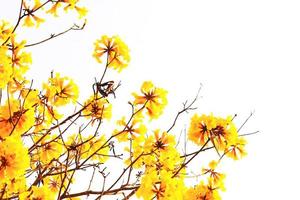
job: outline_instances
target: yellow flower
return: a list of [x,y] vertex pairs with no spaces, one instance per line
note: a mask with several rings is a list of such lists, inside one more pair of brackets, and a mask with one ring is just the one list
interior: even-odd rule
[[40,187],[34,186],[32,186],[31,190],[23,193],[19,196],[20,200],[52,200],[56,199],[55,196],[55,195],[48,187],[44,185],[45,186]]
[[62,106],[67,104],[70,102],[76,102],[77,99],[79,94],[78,86],[75,84],[73,80],[67,77],[61,77],[59,73],[56,73],[54,77],[50,77],[47,84],[45,83],[44,82],[43,87],[46,91],[45,95],[48,99],[49,102],[56,106]]
[[9,56],[7,55],[8,53],[8,47],[2,46],[0,48],[0,89],[2,89],[6,87],[11,78],[12,72],[13,72],[11,66],[11,60]]
[[87,158],[93,154],[97,151],[97,152],[93,157],[92,155],[91,160],[97,160],[102,163],[103,163],[108,160],[109,156],[109,148],[108,144],[104,145],[104,144],[107,140],[105,136],[105,135],[102,134],[101,137],[91,137],[91,136],[85,139],[82,143],[82,157],[83,159]]
[[161,88],[158,88],[154,86],[152,82],[148,81],[145,81],[141,87],[142,96],[135,93],[133,93],[134,98],[135,96],[134,104],[141,105],[145,105],[146,110],[147,108],[147,113],[150,118],[158,118],[163,112],[163,110],[167,104],[167,91]]
[[2,20],[0,20],[0,45],[2,45],[11,35],[13,28],[9,22]]
[[158,129],[154,131],[154,137],[155,139],[153,145],[152,143],[153,148],[161,151],[168,151],[169,149],[174,147],[175,143],[175,139],[173,135],[166,133],[168,132],[163,132],[161,133]]
[[230,142],[227,146],[225,150],[226,155],[231,158],[235,160],[241,159],[243,157],[247,154],[245,150],[245,146],[247,142],[246,141],[243,137],[237,137],[231,141]]
[[[62,141],[59,140],[61,139],[55,139],[58,137],[55,135],[51,136],[51,138],[48,134],[46,137],[44,137],[39,146],[40,146],[34,153],[38,155],[39,159],[39,161],[43,163],[44,164],[49,164],[53,159],[57,159],[61,156],[63,152],[63,148]],[[40,139],[38,138],[40,137],[36,137],[36,140]]]
[[5,188],[5,192],[3,196],[3,198],[8,198],[15,195],[16,194],[21,193],[25,191],[26,191],[26,181],[25,176],[21,175],[23,176],[16,177],[12,179],[11,179],[4,184],[0,184],[0,188]]
[[20,137],[15,137],[9,136],[4,140],[0,141],[0,185],[6,183],[10,182],[12,179],[17,178],[24,176],[25,172],[25,171],[29,166],[29,157],[27,149],[23,146],[22,142]]
[[43,179],[44,185],[48,188],[49,188],[50,191],[55,194],[58,193],[61,186],[61,181],[62,183],[63,176],[57,175],[54,176],[46,177]]
[[235,126],[232,121],[230,116],[225,119],[213,116],[212,114],[208,116],[207,115],[203,115],[199,116],[200,115],[195,114],[191,119],[190,127],[188,132],[188,136],[190,140],[197,144],[203,146],[209,139],[219,154],[219,151],[224,151],[225,148],[228,143],[231,139],[232,138],[237,136],[237,131]]
[[138,140],[143,137],[147,130],[146,126],[143,123],[142,125],[142,120],[141,115],[137,116],[138,114],[134,116],[131,122],[132,123],[127,124],[127,122],[125,119],[125,117],[122,117],[122,119],[117,121],[117,125],[123,130],[119,130],[119,129],[114,130],[114,134],[120,142],[132,140],[136,142],[139,142],[134,140],[137,140]]
[[175,140],[175,136],[170,134],[166,132],[162,132],[159,130],[155,130],[154,132],[154,136],[150,135],[146,140],[143,148],[146,153],[151,153],[152,151],[152,154],[146,156],[142,158],[142,159],[144,163],[147,167],[153,167],[157,171],[164,170],[168,172],[175,172],[176,170],[180,165],[182,161],[182,160],[178,151],[175,146],[176,144]]
[[111,113],[112,107],[110,103],[109,103],[107,99],[99,97],[99,95],[94,96],[93,94],[85,103],[85,104],[83,105],[87,107],[83,110],[83,114],[86,118],[90,119],[91,117],[93,124],[95,120],[107,119],[110,119],[111,117]]
[[158,173],[155,169],[147,169],[142,178],[140,187],[139,188],[136,193],[136,194],[138,198],[142,198],[146,200],[156,199],[161,200],[182,200],[185,191],[184,182],[182,178],[172,178],[172,173],[167,172],[163,170]]
[[84,151],[83,147],[84,141],[81,135],[77,133],[72,133],[65,142],[66,146],[69,151],[69,158],[72,159],[76,159],[78,161],[80,160],[82,155]]
[[213,128],[214,128],[216,123],[214,118],[210,116],[204,115],[200,116],[196,114],[191,118],[191,120],[190,127],[188,133],[189,139],[196,143],[196,144],[203,145],[209,138],[209,131]]
[[218,183],[223,182],[223,180],[225,177],[225,175],[221,173],[217,172],[216,173],[216,168],[218,164],[219,163],[215,161],[211,161],[209,164],[209,168],[203,168],[202,170],[203,174],[208,174],[210,179],[214,185],[218,185]]
[[109,37],[105,35],[100,39],[98,40],[94,43],[95,47],[93,55],[96,60],[100,63],[102,63],[101,57],[105,54],[107,54],[107,66],[116,70],[120,72],[125,68],[127,67],[130,60],[129,50],[126,44],[117,36],[115,36]]
[[3,138],[8,136],[9,135],[14,134],[20,135],[29,130],[34,124],[34,110],[32,109],[26,109],[21,107],[20,101],[12,99],[9,100],[11,101],[7,101],[4,106],[0,106],[0,138]]
[[86,16],[87,12],[87,9],[84,7],[79,7],[78,4],[80,0],[64,0],[63,3],[67,4],[64,8],[64,9],[66,13],[69,9],[74,10],[74,8],[77,12],[79,16],[79,18],[81,18],[85,16]]
[[39,131],[47,129],[51,123],[55,120],[61,119],[60,118],[64,115],[59,114],[57,110],[44,102],[40,102],[36,108],[35,111],[35,117],[34,132],[39,132]]
[[25,12],[25,18],[24,23],[23,25],[28,27],[32,27],[34,26],[39,27],[39,25],[45,21],[45,20],[39,17],[38,18],[34,12],[39,9],[42,5],[40,1],[41,0],[34,0],[34,4],[32,8],[29,7],[29,5],[27,5],[26,1],[23,1],[23,4]]
[[58,10],[62,5],[63,2],[59,1],[55,2],[52,2],[52,4],[51,8],[47,11],[45,12],[51,14],[56,17],[58,17],[58,13],[57,15]]
[[219,193],[217,189],[218,188],[212,188],[208,185],[205,185],[202,181],[201,183],[194,187],[189,188],[185,193],[184,198],[182,199],[187,200],[221,200]]
[[15,41],[15,36],[12,35],[10,39],[11,41],[11,46],[12,56],[11,61],[12,59],[12,65],[13,67],[17,67],[21,68],[24,72],[28,69],[28,65],[32,63],[31,55],[23,50],[26,43],[26,41],[24,40],[19,43]]
[[[53,195],[57,195],[61,187],[64,177],[64,175],[60,174],[56,175],[54,175],[48,176],[43,179],[43,185],[49,189],[49,193],[50,191]],[[67,173],[66,180],[65,180],[63,185],[62,188],[66,188],[68,184],[68,181],[74,182],[74,177],[71,181],[71,173]],[[63,171],[57,170],[53,172],[61,173]],[[65,170],[64,168],[63,170]],[[65,174],[64,172],[63,174]]]

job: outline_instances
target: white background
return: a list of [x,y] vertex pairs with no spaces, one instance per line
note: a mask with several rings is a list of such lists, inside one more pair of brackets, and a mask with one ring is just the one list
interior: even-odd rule
[[[87,17],[88,23],[84,31],[72,32],[39,46],[30,48],[34,63],[27,77],[34,79],[36,86],[47,78],[51,70],[68,75],[80,82],[82,100],[91,92],[91,84],[94,78],[102,73],[103,68],[92,59],[93,41],[103,34],[113,35],[118,34],[130,47],[132,60],[130,66],[120,74],[110,72],[110,79],[122,80],[122,86],[118,95],[125,107],[132,91],[138,90],[143,80],[152,80],[156,85],[166,88],[169,92],[169,104],[162,119],[155,124],[163,129],[169,126],[173,118],[184,100],[193,98],[202,82],[201,97],[197,103],[199,113],[212,113],[223,116],[238,113],[237,123],[241,123],[251,112],[256,112],[242,133],[260,130],[259,134],[248,137],[248,156],[238,162],[228,162],[223,166],[227,176],[226,183],[227,191],[223,195],[224,200],[281,199],[298,199],[299,181],[299,120],[300,106],[299,89],[300,83],[298,70],[300,62],[299,58],[300,48],[300,1],[282,0],[254,0],[250,1],[236,0],[209,1],[191,0],[153,0],[149,1],[135,0],[90,0],[84,3],[90,11]],[[29,43],[37,41],[53,33],[61,32],[74,22],[75,17],[62,14],[63,18],[50,20],[37,30],[20,28],[18,33],[27,37]],[[16,21],[19,0],[10,1],[0,0],[0,17]],[[186,123],[183,119],[177,125],[180,131]]]

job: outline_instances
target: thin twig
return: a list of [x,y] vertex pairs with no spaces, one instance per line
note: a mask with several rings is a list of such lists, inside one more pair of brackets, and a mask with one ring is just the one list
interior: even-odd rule
[[83,30],[86,24],[86,22],[83,22],[85,23],[81,26],[77,26],[79,25],[75,24],[71,27],[64,31],[56,34],[51,34],[50,37],[47,38],[38,42],[33,43],[31,44],[25,45],[25,47],[30,47],[41,44],[57,37],[67,33],[70,31],[77,30]]
[[244,126],[253,115],[254,113],[255,112],[251,112],[249,116],[247,118],[239,128],[237,132],[239,132]]
[[177,120],[182,113],[187,112],[190,110],[194,110],[197,108],[192,107],[195,102],[197,101],[200,91],[202,87],[202,84],[199,88],[197,93],[195,97],[191,102],[191,103],[187,105],[188,102],[186,100],[183,104],[183,109],[177,113],[177,114],[174,120],[172,125],[171,126],[167,131],[168,132],[170,132],[172,129],[176,124]]

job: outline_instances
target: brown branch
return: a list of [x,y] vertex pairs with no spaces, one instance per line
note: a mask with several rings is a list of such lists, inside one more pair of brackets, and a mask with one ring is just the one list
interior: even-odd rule
[[201,85],[195,97],[190,104],[187,105],[188,102],[186,100],[183,104],[183,109],[177,113],[177,114],[174,120],[172,125],[171,126],[167,131],[168,132],[170,132],[174,126],[175,126],[177,121],[179,117],[182,113],[187,112],[190,110],[194,110],[197,108],[192,107],[195,102],[197,101],[200,91],[202,87],[202,85]]
[[114,135],[110,136],[110,138],[105,141],[107,142],[103,142],[105,143],[100,147],[80,164],[81,167],[83,165],[90,159],[99,151],[106,145],[115,137],[121,134],[125,131],[126,128],[132,120],[134,116],[140,112],[145,108],[147,103],[148,103],[148,100],[147,100],[142,107],[133,113],[132,114],[130,118],[125,126],[123,130],[118,133]]
[[23,46],[26,47],[30,47],[41,44],[57,37],[67,33],[70,31],[77,30],[83,30],[86,24],[86,22],[83,22],[85,23],[81,26],[80,26],[76,24],[75,24],[71,27],[64,31],[56,34],[51,34],[50,37],[47,38],[38,42],[37,42]]
[[[16,25],[15,25],[13,30],[11,34],[13,34],[16,30],[19,25],[22,18],[21,14],[22,16],[23,5],[23,1],[25,0],[21,0],[21,5],[20,6],[18,19]],[[10,35],[2,44],[1,46],[3,46],[8,42],[11,37]]]
[[122,187],[117,189],[104,191],[96,191],[90,190],[82,192],[75,193],[71,194],[62,195],[61,198],[61,199],[77,197],[81,196],[92,195],[100,195],[98,194],[107,195],[113,195],[119,192],[124,191],[132,190],[136,190],[141,186],[139,185],[135,186],[129,187]]
[[250,114],[243,123],[238,129],[237,132],[239,132],[244,126],[253,115],[255,113],[251,112]]
[[185,167],[198,155],[202,150],[203,152],[203,150],[210,140],[211,139],[208,139],[198,152],[195,153],[187,162],[183,163],[180,167],[174,174],[172,177],[173,178]]
[[3,197],[5,193],[7,185],[6,182],[3,187],[1,192],[0,199],[3,199]]
[[127,166],[119,176],[115,182],[108,188],[108,192],[109,191],[116,185],[126,172],[126,171],[132,167],[141,157],[152,154],[152,152],[148,153],[146,153],[142,152],[139,156],[136,156],[138,157],[134,160],[133,161],[129,166]]
[[244,134],[240,134],[239,136],[246,136],[253,135],[259,133],[259,131],[257,131],[253,132]]
[[213,145],[212,147],[208,147],[203,149],[198,150],[194,152],[186,154],[180,156],[180,158],[185,158],[196,154],[200,152],[198,151],[203,152],[207,150],[209,150],[215,148]]

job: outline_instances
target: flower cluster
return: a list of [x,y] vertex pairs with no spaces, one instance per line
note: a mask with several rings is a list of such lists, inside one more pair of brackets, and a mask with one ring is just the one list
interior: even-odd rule
[[93,56],[99,63],[103,63],[101,59],[105,54],[107,58],[107,67],[112,68],[120,72],[125,68],[127,67],[130,60],[129,50],[126,44],[117,36],[107,37],[109,36],[104,35],[98,40],[94,43],[95,47]]
[[244,148],[246,142],[244,138],[238,135],[237,129],[232,121],[232,117],[230,116],[225,119],[212,116],[214,115],[204,115],[198,116],[200,115],[195,114],[191,120],[190,126],[188,134],[190,140],[199,145],[204,145],[209,142],[213,145],[218,154],[220,155],[220,152],[236,160],[246,154]]

